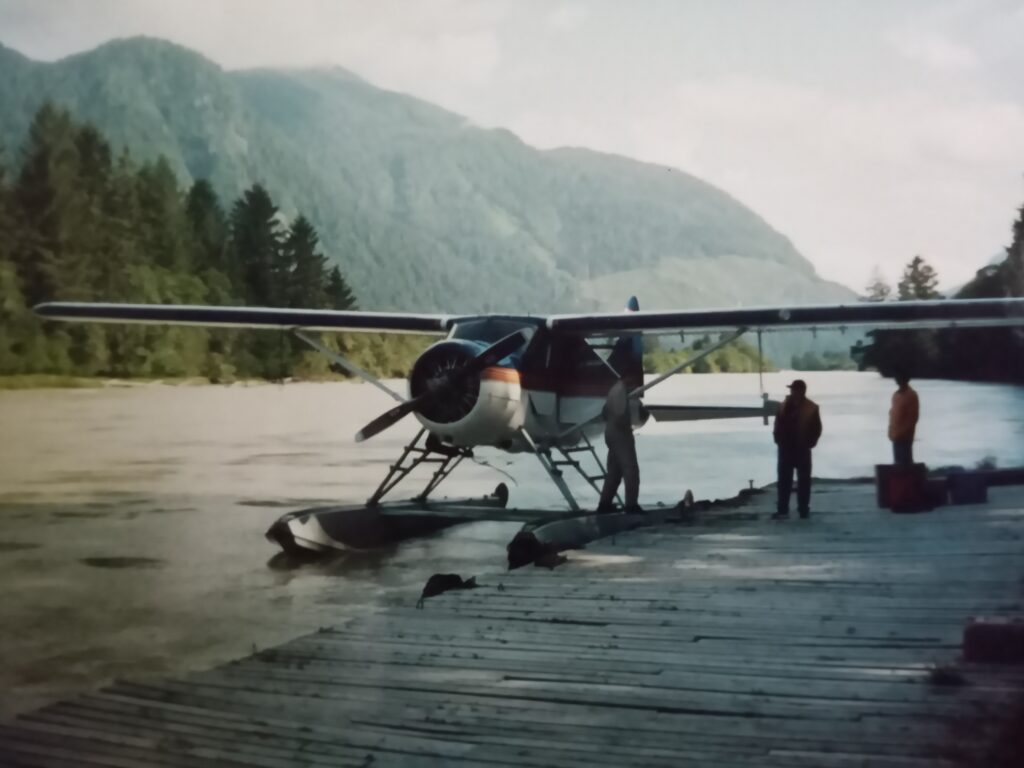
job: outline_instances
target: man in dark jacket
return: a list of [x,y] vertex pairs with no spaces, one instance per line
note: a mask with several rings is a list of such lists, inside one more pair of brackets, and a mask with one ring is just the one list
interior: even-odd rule
[[788,386],[791,392],[782,405],[775,419],[773,432],[775,442],[778,447],[778,507],[772,519],[786,519],[789,515],[789,500],[792,488],[793,472],[797,473],[798,510],[801,518],[808,518],[811,511],[809,507],[812,469],[811,452],[816,445],[822,433],[822,426],[818,405],[806,397],[806,382],[798,379]]

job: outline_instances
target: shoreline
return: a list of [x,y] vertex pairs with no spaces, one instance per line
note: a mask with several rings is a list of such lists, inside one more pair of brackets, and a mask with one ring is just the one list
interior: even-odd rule
[[240,379],[229,381],[215,382],[201,376],[176,378],[172,377],[136,378],[66,376],[53,374],[17,374],[0,376],[0,391],[88,389],[132,388],[162,386],[175,387],[202,387],[209,386],[232,387],[244,387],[301,383],[363,383],[360,378],[340,376],[327,376],[311,378],[289,378],[282,381],[275,381],[264,379]]

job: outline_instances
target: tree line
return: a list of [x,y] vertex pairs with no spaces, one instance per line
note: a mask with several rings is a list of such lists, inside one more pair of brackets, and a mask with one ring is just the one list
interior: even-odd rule
[[846,352],[827,350],[819,354],[811,351],[801,354],[796,354],[791,357],[791,368],[800,371],[820,371],[853,370],[859,369],[856,363]]
[[[686,373],[746,373],[762,371],[768,372],[777,370],[770,360],[759,355],[757,348],[742,339],[737,339],[715,351],[683,370]],[[705,334],[687,346],[674,349],[662,346],[657,337],[645,337],[644,371],[651,374],[667,372],[684,361],[699,354],[717,341],[721,341],[727,334],[718,334],[717,340],[713,340],[711,335]]]
[[[274,379],[328,374],[328,361],[285,332],[235,331],[177,327],[42,323],[30,310],[35,304],[52,300],[356,309],[357,300],[338,266],[329,265],[320,250],[318,232],[303,214],[287,223],[265,188],[256,183],[226,208],[205,179],[183,189],[165,159],[138,163],[126,150],[118,154],[94,126],[76,121],[67,110],[47,103],[36,114],[15,165],[0,151],[0,374],[44,374],[131,377],[206,377],[213,381],[228,381],[237,377]],[[424,344],[422,338],[384,338],[371,334],[337,334],[325,342],[379,375],[403,375]]]
[[[967,380],[1024,383],[1024,329],[1017,327],[999,328],[958,328],[906,331],[881,330],[869,332],[871,343],[856,351],[862,368],[874,367],[887,376],[902,371],[913,377],[961,379]],[[1011,243],[1006,247],[1004,259],[979,270],[974,278],[959,290],[951,300],[1024,297],[1024,205],[1012,225]],[[918,254],[907,264],[893,294],[893,289],[876,273],[867,288],[866,301],[942,299],[938,286],[938,273]]]

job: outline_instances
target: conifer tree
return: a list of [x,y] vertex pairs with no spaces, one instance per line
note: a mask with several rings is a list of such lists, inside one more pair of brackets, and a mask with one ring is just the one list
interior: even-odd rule
[[[865,364],[875,366],[886,376],[902,370],[912,376],[933,376],[941,366],[944,352],[944,341],[935,330],[875,330],[868,333],[873,342],[863,358]],[[937,290],[938,276],[934,269],[918,254],[907,264],[897,287],[897,294],[900,301],[927,300],[942,298]]]
[[873,269],[871,279],[866,288],[865,300],[873,302],[885,301],[889,299],[893,290],[890,285],[886,283],[877,266]]
[[24,245],[19,251],[19,269],[26,298],[30,305],[55,298],[77,298],[79,289],[88,283],[87,266],[76,251],[80,238],[82,225],[88,214],[87,202],[80,189],[80,168],[75,127],[66,111],[47,103],[38,112],[30,128],[22,166],[15,189],[15,198],[26,223]]
[[149,258],[157,265],[176,272],[188,272],[192,266],[187,238],[187,222],[184,205],[176,176],[165,158],[161,157],[155,163],[143,165],[138,171],[137,182],[141,243]]
[[234,256],[238,261],[245,288],[244,298],[247,304],[267,306],[284,306],[287,290],[288,269],[282,254],[282,238],[278,216],[278,210],[265,188],[259,184],[255,184],[233,205],[231,216],[231,237]]
[[228,225],[226,216],[212,187],[206,179],[196,181],[189,190],[185,204],[186,215],[189,223],[194,252],[195,265],[201,269],[213,269],[232,279],[238,279],[238,272],[234,265],[229,263],[228,252]]
[[327,295],[330,308],[338,310],[353,310],[357,309],[356,301],[354,295],[341,273],[340,269],[336,266],[330,270],[327,285]]
[[288,290],[288,303],[290,307],[311,308],[321,308],[327,305],[327,285],[326,258],[318,251],[319,241],[318,235],[308,219],[300,215],[293,223],[289,230],[284,246],[285,257],[291,268]]
[[[285,257],[277,208],[266,189],[259,184],[255,184],[236,201],[232,208],[230,224],[232,253],[239,266],[239,271],[243,284],[242,296],[248,305],[286,307],[290,269]],[[262,333],[250,335],[246,346],[247,356],[241,367],[241,371],[256,373],[272,379],[283,379],[288,372],[291,343],[281,335]]]
[[901,301],[912,300],[922,300],[942,298],[937,290],[938,280],[937,272],[919,255],[914,257],[906,267],[898,286],[898,296]]
[[94,126],[87,124],[76,130],[74,139],[79,159],[79,179],[80,188],[87,196],[90,206],[90,214],[95,215],[99,213],[98,206],[106,192],[113,168],[112,152],[109,144]]
[[15,234],[14,213],[12,209],[11,192],[8,185],[7,168],[6,164],[7,160],[4,147],[0,143],[0,263],[10,263],[13,259],[15,248]]
[[1006,290],[1004,295],[1014,297],[1024,297],[1024,205],[1018,211],[1018,216],[1012,227],[1012,240],[1007,249],[1007,256],[1003,266],[1003,276]]
[[14,256],[17,238],[10,191],[7,183],[5,155],[0,146],[0,374],[21,373],[21,361],[19,357],[19,343],[24,333],[23,325],[26,311],[14,262]]

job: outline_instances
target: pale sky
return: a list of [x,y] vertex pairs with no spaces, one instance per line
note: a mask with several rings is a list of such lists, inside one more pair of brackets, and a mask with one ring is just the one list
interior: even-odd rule
[[906,262],[919,253],[938,269],[943,285],[961,284],[1009,243],[1011,223],[1024,200],[1024,0],[359,0],[0,0],[0,43],[45,61],[88,49],[110,38],[141,34],[163,37],[198,50],[225,67],[341,65],[383,87],[412,94],[462,114],[481,126],[506,126],[535,147],[582,146],[678,167],[728,191],[789,237],[822,275],[861,291],[875,266],[893,282]]

